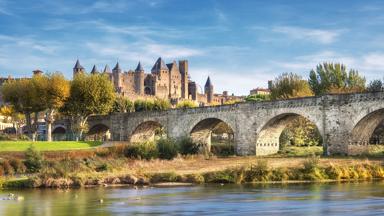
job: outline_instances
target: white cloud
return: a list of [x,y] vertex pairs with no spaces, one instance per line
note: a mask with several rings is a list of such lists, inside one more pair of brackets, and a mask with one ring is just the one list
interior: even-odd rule
[[287,35],[287,36],[297,40],[301,40],[314,41],[323,44],[329,44],[335,42],[344,30],[331,30],[317,29],[305,28],[289,26],[277,26],[272,29],[273,32],[284,34]]

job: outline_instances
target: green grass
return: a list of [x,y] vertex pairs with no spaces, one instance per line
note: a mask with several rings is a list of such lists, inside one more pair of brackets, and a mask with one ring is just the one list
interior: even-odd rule
[[39,141],[35,142],[29,141],[0,141],[0,152],[6,152],[25,151],[31,144],[35,146],[37,150],[42,151],[53,151],[68,150],[83,149],[87,149],[98,146],[102,144],[102,142],[98,141],[55,141],[51,142]]

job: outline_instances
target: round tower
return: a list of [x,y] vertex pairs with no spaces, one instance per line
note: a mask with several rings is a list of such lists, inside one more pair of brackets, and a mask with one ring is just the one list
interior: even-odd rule
[[141,62],[139,62],[136,69],[135,70],[134,78],[135,86],[135,90],[136,94],[143,95],[144,93],[144,70],[141,64]]

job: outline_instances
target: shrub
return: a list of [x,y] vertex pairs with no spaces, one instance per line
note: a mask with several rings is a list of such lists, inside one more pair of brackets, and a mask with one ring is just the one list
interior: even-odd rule
[[111,167],[106,163],[101,163],[103,164],[98,165],[95,170],[98,172],[102,172],[106,171],[111,170]]
[[199,106],[200,105],[196,102],[192,100],[182,100],[184,101],[179,101],[181,102],[177,103],[176,108],[194,108]]
[[163,138],[157,141],[157,145],[158,157],[161,159],[165,159],[170,160],[177,156],[178,152],[178,150],[176,142],[172,139],[166,138],[168,139]]
[[2,168],[3,166],[4,174],[8,175],[12,175],[14,174],[14,170],[12,166],[11,165],[8,160],[3,160],[1,163]]
[[265,160],[260,160],[254,165],[252,165],[250,169],[246,171],[245,176],[245,180],[248,182],[262,181],[266,181],[269,180],[269,176],[270,172],[267,161]]
[[14,158],[10,160],[10,164],[13,168],[16,173],[24,173],[26,171],[26,167],[23,162],[20,159]]
[[194,142],[191,137],[184,137],[179,140],[178,141],[179,150],[182,155],[190,155],[197,154],[199,153],[200,145]]
[[124,153],[125,156],[130,158],[143,159],[149,160],[157,157],[158,153],[156,146],[154,142],[147,141],[147,142],[140,143],[136,143],[128,146],[125,148]]
[[319,165],[320,159],[318,156],[312,156],[304,161],[303,164],[304,167],[302,171],[304,175],[305,176],[303,176],[305,180],[322,180],[326,178],[326,174],[324,169],[321,169]]
[[43,162],[43,158],[40,152],[36,150],[34,146],[33,145],[29,145],[31,146],[26,150],[25,155],[25,159],[24,163],[26,167],[28,172],[32,173],[37,172],[42,168]]

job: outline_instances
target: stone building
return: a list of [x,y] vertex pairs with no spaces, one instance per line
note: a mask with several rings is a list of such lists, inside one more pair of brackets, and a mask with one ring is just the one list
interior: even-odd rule
[[[185,100],[193,100],[198,102],[202,106],[214,104],[222,104],[230,98],[218,94],[214,94],[214,87],[209,76],[206,82],[203,92],[200,93],[198,84],[190,79],[189,72],[188,61],[186,60],[174,61],[170,63],[166,64],[160,56],[154,64],[150,73],[146,73],[140,61],[135,70],[124,71],[120,66],[118,62],[111,71],[107,64],[101,73],[107,74],[114,86],[117,93],[127,97],[132,100],[143,98],[154,98],[169,99],[172,104],[176,104],[180,101]],[[77,60],[73,69],[73,76],[79,73],[87,73],[81,63]],[[92,74],[100,73],[95,65],[94,65],[91,71]]]

